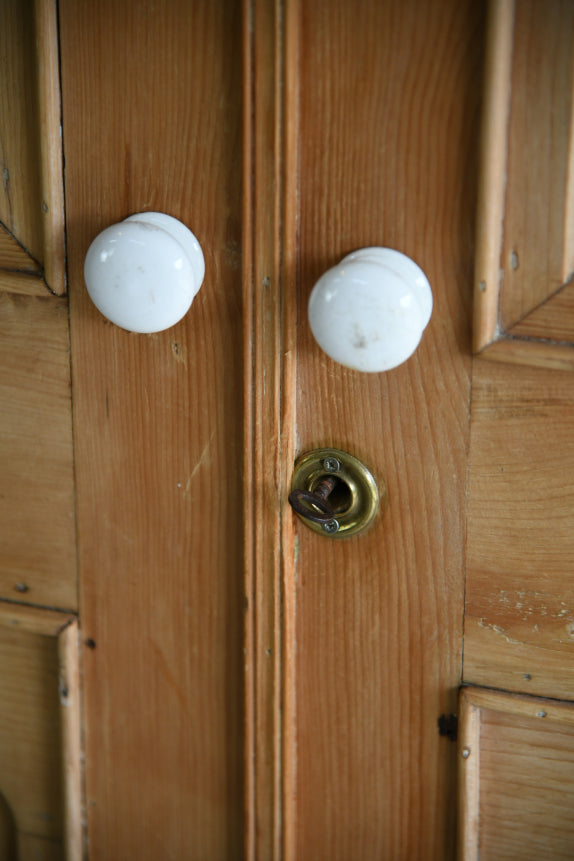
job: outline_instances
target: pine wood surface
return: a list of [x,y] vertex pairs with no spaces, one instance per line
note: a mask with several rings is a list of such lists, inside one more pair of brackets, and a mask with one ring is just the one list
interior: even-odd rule
[[25,273],[2,270],[0,273],[0,289],[2,293],[18,293],[23,295],[27,295],[45,297],[50,294],[43,279],[39,274],[35,275]]
[[79,638],[77,617],[69,614],[0,601],[0,677],[4,699],[0,711],[0,741],[2,757],[2,772],[0,782],[0,856],[8,861],[14,857],[27,861],[50,861],[64,858],[68,861],[80,861],[83,857],[83,806],[81,780],[82,755],[81,750],[79,669]]
[[481,351],[497,337],[499,325],[500,268],[501,246],[504,217],[507,161],[507,143],[509,96],[512,84],[512,48],[515,0],[491,0],[488,4],[480,130],[480,149],[476,233],[473,327],[473,347],[475,352]]
[[0,55],[1,59],[0,90],[0,113],[2,132],[2,162],[3,178],[0,196],[0,222],[13,234],[35,260],[43,261],[43,240],[41,202],[38,192],[41,180],[39,121],[37,92],[34,11],[34,0],[4,0],[0,8]]
[[[295,673],[296,703],[295,858],[450,858],[454,850],[455,751],[449,740],[438,737],[438,716],[456,710],[455,692],[461,672],[464,510],[470,396],[468,327],[475,203],[475,171],[484,23],[479,5],[467,3],[361,4],[322,2],[301,5],[300,223],[298,285],[297,439],[299,452],[329,443],[358,455],[389,488],[389,508],[368,534],[346,541],[330,541],[297,524]],[[391,246],[413,257],[428,275],[436,298],[432,320],[414,357],[398,369],[381,375],[362,375],[334,365],[313,343],[305,316],[309,292],[319,275],[355,248],[371,245]]]
[[41,209],[44,277],[51,290],[58,295],[66,291],[65,228],[61,107],[59,63],[59,45],[57,0],[34,0],[34,23],[36,71],[39,154],[41,167],[39,187],[31,203]]
[[556,0],[545,4],[494,0],[489,5],[482,118],[475,277],[474,349],[491,359],[548,367],[572,366],[572,358],[558,342],[572,343],[574,335],[570,281],[574,270],[574,189],[572,182],[572,126],[574,114],[572,102],[574,22],[573,4]]
[[2,270],[14,270],[19,272],[40,274],[41,268],[39,265],[27,252],[4,225],[0,224],[0,266]]
[[14,855],[17,848],[17,838],[14,818],[9,806],[4,797],[0,794],[0,857],[11,859]]
[[285,503],[290,485],[294,445],[295,308],[289,298],[296,275],[296,195],[298,76],[295,4],[283,9],[283,3],[263,1],[243,4],[244,183],[243,218],[244,326],[244,503],[246,615],[245,620],[246,744],[245,748],[246,812],[245,852],[248,859],[288,857],[293,824],[288,786],[294,764],[292,699],[293,519]]
[[[568,211],[574,191],[573,179],[569,175],[571,156],[571,132],[574,106],[572,99],[574,76],[574,5],[568,0],[554,0],[541,4],[535,0],[521,0],[516,4],[512,45],[512,86],[509,96],[508,145],[504,219],[500,266],[503,271],[500,304],[501,327],[507,330],[557,290],[574,273],[565,270],[572,258],[574,235],[567,235]],[[574,320],[570,330],[574,336]]]
[[280,698],[278,694],[281,674],[280,597],[280,483],[281,447],[279,442],[281,357],[279,252],[281,185],[278,175],[280,148],[278,81],[282,60],[280,35],[275,3],[243,3],[243,95],[245,110],[243,121],[243,213],[244,405],[244,475],[243,498],[245,541],[245,734],[245,852],[247,858],[278,857],[281,816],[280,769],[277,741],[280,731]]
[[459,765],[461,780],[460,791],[463,801],[468,797],[467,819],[462,819],[459,852],[460,861],[520,859],[570,859],[574,850],[574,830],[571,813],[574,791],[574,705],[567,703],[470,688],[461,691],[460,710]]
[[4,601],[0,601],[0,626],[10,628],[15,630],[55,637],[64,631],[76,617],[71,614]]
[[[242,855],[242,666],[242,365],[240,231],[241,213],[241,12],[235,3],[173,2],[156,6],[109,2],[81,4],[66,0],[60,4],[63,98],[77,490],[79,572],[84,654],[87,816],[91,859],[228,858]],[[140,210],[160,210],[180,218],[196,233],[206,255],[206,279],[188,316],[172,330],[152,336],[131,335],[106,322],[93,307],[83,286],[82,267],[87,247],[99,230]]]
[[475,360],[473,373],[472,442],[469,461],[469,507],[465,622],[464,679],[469,682],[569,699],[574,698],[574,596],[570,566],[574,555],[574,513],[572,481],[574,466],[573,424],[574,420],[574,380],[570,372],[501,365]]
[[2,694],[0,701],[0,757],[2,764],[0,779],[0,791],[7,801],[14,818],[19,848],[18,858],[28,861],[32,861],[38,856],[23,849],[28,835],[41,843],[57,844],[58,857],[62,858],[63,819],[63,805],[61,775],[60,708],[58,693],[58,654],[56,638],[0,624],[0,675]]
[[[469,427],[469,321],[484,20],[480,4],[441,2],[252,2],[238,3],[173,2],[161,5],[63,0],[60,5],[69,234],[80,586],[84,649],[87,806],[91,859],[180,857],[201,858],[451,858],[454,850],[455,751],[450,741],[437,735],[438,715],[453,712],[461,673],[465,496]],[[506,337],[487,348],[486,357],[542,366],[537,372],[477,361],[473,384],[465,680],[572,698],[571,560],[571,386],[572,348]],[[3,272],[0,299],[3,459],[0,471],[0,596],[76,610],[72,463],[66,302],[48,295],[41,278]],[[411,255],[429,275],[435,298],[434,318],[408,365],[384,375],[363,375],[337,367],[314,344],[305,318],[308,295],[317,277],[352,249],[371,244],[389,245]],[[81,275],[85,251],[98,230],[144,208],[180,216],[197,234],[206,253],[207,277],[190,313],[174,330],[154,336],[130,335],[105,322],[87,299]],[[323,540],[296,522],[286,502],[295,453],[328,443],[358,454],[390,488],[390,506],[367,535],[345,542]],[[66,837],[71,858],[80,854],[76,626],[74,621],[59,637],[60,682],[71,679],[69,705],[36,704],[35,720],[60,734],[46,771],[53,782],[64,749]],[[57,67],[44,67],[33,88],[14,59],[14,83],[26,87],[15,124],[44,122],[36,138],[21,133],[24,160],[31,140],[57,139]],[[0,603],[0,635],[41,643],[57,670],[53,639],[69,615]],[[567,286],[516,328],[519,335],[538,336],[533,323],[563,341],[570,290]],[[21,714],[15,698],[34,687],[10,651],[5,719]],[[60,858],[61,837],[19,836],[22,857]],[[530,720],[519,711],[490,722],[493,750]],[[55,44],[53,4],[37,0],[34,14],[45,44]],[[26,24],[24,49],[35,29],[30,5],[11,3],[4,10]],[[506,168],[503,150],[493,162],[493,186]],[[51,146],[37,162],[58,165],[58,148]],[[495,835],[502,823],[495,805],[487,813]],[[499,788],[500,810],[510,809],[511,793]],[[563,234],[568,240],[573,210],[566,205]],[[564,51],[557,50],[556,69],[564,77]],[[491,105],[493,117],[506,110],[501,97]],[[497,3],[509,25],[512,3]],[[565,273],[572,248],[566,241],[562,267]],[[497,68],[510,75],[509,52]],[[466,815],[479,796],[466,796]],[[52,236],[62,248],[57,218]]]
[[0,364],[2,371],[0,386],[2,444],[0,453],[0,597],[53,607],[73,610],[77,608],[73,463],[68,323],[68,309],[64,300],[51,296],[45,291],[44,298],[0,292]]
[[574,342],[574,284],[570,283],[561,288],[553,295],[536,308],[509,330],[509,334],[537,338],[544,338],[564,342]]
[[80,634],[78,621],[75,617],[60,632],[58,638],[58,683],[60,699],[60,717],[62,756],[61,768],[63,789],[63,823],[65,855],[66,861],[81,861],[85,857],[84,846],[85,801],[83,791],[83,755],[81,726],[80,653]]
[[62,843],[53,841],[46,838],[42,838],[31,835],[18,835],[17,849],[18,853],[17,857],[23,861],[61,861],[64,857]]
[[0,8],[0,149],[3,175],[0,196],[0,220],[2,228],[14,236],[21,247],[7,241],[4,235],[0,241],[0,268],[16,268],[42,272],[52,291],[60,295],[65,289],[63,178],[57,12],[55,0],[4,0]]
[[574,370],[574,345],[545,341],[532,340],[527,338],[501,337],[480,352],[480,358],[512,365],[526,365],[555,370]]
[[457,848],[457,861],[479,861],[478,856],[480,787],[479,753],[480,737],[480,704],[471,699],[481,690],[477,688],[461,688],[459,698],[457,736],[458,758],[457,807],[457,824],[456,828]]

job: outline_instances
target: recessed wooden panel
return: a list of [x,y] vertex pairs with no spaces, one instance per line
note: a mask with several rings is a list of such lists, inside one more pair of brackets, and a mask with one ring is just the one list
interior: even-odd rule
[[45,283],[40,274],[31,274],[2,270],[0,277],[0,283],[2,292],[7,293],[18,293],[24,295],[39,296],[45,298],[48,294]]
[[64,228],[62,148],[57,14],[56,0],[5,0],[0,7],[0,111],[2,182],[0,196],[0,268],[14,269],[41,274],[53,292],[63,293],[65,288]]
[[25,834],[18,836],[18,861],[53,861],[62,861],[66,857],[63,853],[62,843],[48,839]]
[[[507,173],[503,235],[501,254],[502,286],[500,300],[500,319],[502,328],[507,331],[558,290],[574,273],[569,266],[574,248],[574,235],[569,235],[568,213],[574,193],[574,180],[569,174],[572,142],[571,131],[574,121],[574,4],[568,0],[548,0],[543,4],[533,0],[518,0],[515,5],[512,51],[512,74],[508,122]],[[569,340],[574,340],[574,316],[572,316]]]
[[464,681],[566,698],[574,698],[574,588],[571,575],[574,552],[574,494],[571,481],[574,470],[574,378],[567,372],[496,365],[476,360],[473,374],[472,437],[469,466],[469,506],[464,660]]
[[574,801],[574,704],[470,688],[462,689],[460,701],[459,766],[459,861],[537,861],[542,858],[552,861],[568,861],[574,856],[574,821],[571,814]]
[[[332,444],[359,456],[389,488],[389,507],[367,534],[345,541],[331,541],[297,524],[297,575],[285,588],[295,590],[293,626],[296,776],[286,795],[294,805],[292,858],[451,858],[454,847],[455,748],[438,734],[437,717],[455,710],[454,691],[460,678],[463,598],[463,540],[469,386],[468,285],[471,279],[475,149],[480,98],[483,22],[480,4],[447,2],[438,3],[318,2],[301,5],[300,214],[298,260],[297,438],[299,451]],[[415,355],[404,366],[384,374],[362,374],[337,366],[313,342],[305,316],[310,292],[320,274],[354,249],[371,245],[391,246],[411,256],[428,275],[436,299],[432,320]]]
[[44,298],[0,292],[0,364],[2,368],[0,383],[2,445],[0,451],[0,597],[72,610],[77,607],[73,464],[68,322],[68,309],[65,301],[48,295]]
[[79,648],[77,619],[71,615],[0,601],[0,762],[0,857],[6,861],[53,861],[65,858],[69,861],[80,861],[83,857],[83,809],[81,775],[82,770],[78,654]]
[[[569,0],[552,0],[543,4],[532,0],[494,0],[490,3],[482,132],[481,174],[478,215],[475,278],[475,348],[489,358],[547,366],[556,352],[574,368],[574,312],[567,298],[568,284],[574,274],[574,186],[572,181],[574,104],[574,8]],[[557,347],[550,341],[567,342],[571,348]]]
[[[60,7],[76,459],[80,588],[84,639],[87,810],[90,858],[241,858],[243,838],[242,731],[242,464],[241,163],[241,48],[238,2],[84,3],[67,0]],[[206,279],[188,315],[170,331],[148,336],[127,333],[105,321],[89,300],[83,282],[83,259],[93,237],[105,227],[141,210],[159,210],[179,218],[196,233],[206,256]]]
[[7,229],[0,223],[0,263],[3,269],[16,272],[40,275],[40,268],[36,261],[33,260],[23,247]]
[[57,638],[0,626],[0,683],[2,694],[0,698],[0,789],[14,815],[17,832],[39,838],[48,838],[59,843],[62,858],[63,822],[62,768],[60,729],[60,709],[58,689],[58,661]]
[[562,287],[553,295],[526,316],[517,324],[512,329],[513,334],[522,335],[528,337],[539,337],[540,333],[544,333],[546,337],[553,340],[566,342],[572,338],[572,320],[574,320],[574,284],[568,283]]
[[37,108],[37,84],[35,74],[36,64],[34,22],[34,3],[30,0],[8,0],[2,3],[2,13],[0,30],[2,66],[0,97],[0,112],[2,131],[2,193],[0,197],[0,220],[5,228],[15,235],[33,261],[38,261],[42,254],[41,200],[32,200],[40,186],[39,119]]

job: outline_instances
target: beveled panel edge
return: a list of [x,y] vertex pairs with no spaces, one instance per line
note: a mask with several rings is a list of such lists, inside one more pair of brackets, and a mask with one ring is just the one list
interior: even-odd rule
[[551,341],[514,337],[503,334],[491,342],[486,344],[475,353],[476,357],[512,364],[532,366],[557,370],[574,370],[574,344],[562,343],[556,343]]
[[479,159],[480,171],[478,188],[474,290],[473,351],[479,353],[499,335],[499,309],[501,282],[500,261],[503,233],[508,140],[508,127],[510,107],[514,13],[514,0],[490,0],[488,12],[484,83],[484,92]]

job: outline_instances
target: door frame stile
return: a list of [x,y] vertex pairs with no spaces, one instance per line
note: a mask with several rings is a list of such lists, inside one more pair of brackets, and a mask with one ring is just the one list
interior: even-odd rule
[[290,802],[294,780],[295,763],[293,738],[294,574],[295,543],[292,516],[286,500],[295,447],[294,413],[296,312],[295,293],[298,204],[297,192],[298,82],[297,39],[298,3],[281,0],[243,0],[243,101],[244,123],[243,152],[243,193],[244,431],[245,693],[245,850],[247,859],[291,857],[289,836],[294,826]]

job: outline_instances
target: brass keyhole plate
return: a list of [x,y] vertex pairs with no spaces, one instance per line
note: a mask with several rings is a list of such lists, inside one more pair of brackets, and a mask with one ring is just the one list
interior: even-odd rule
[[379,509],[385,507],[387,498],[386,484],[379,479],[379,487],[370,471],[360,460],[346,452],[332,448],[321,448],[303,454],[296,460],[291,490],[303,490],[313,492],[320,480],[328,475],[336,477],[338,483],[328,498],[334,508],[338,529],[334,531],[325,526],[298,515],[303,522],[313,531],[332,538],[343,538],[359,534],[370,526]]

